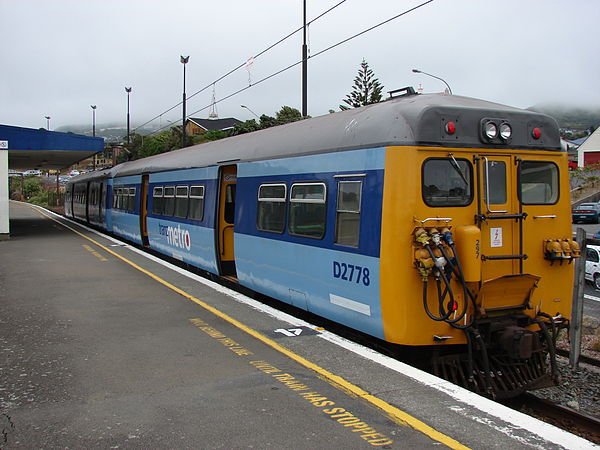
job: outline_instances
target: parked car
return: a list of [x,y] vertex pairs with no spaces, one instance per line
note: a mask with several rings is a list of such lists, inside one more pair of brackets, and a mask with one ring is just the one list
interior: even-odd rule
[[600,290],[600,246],[588,245],[586,249],[585,279],[591,282],[597,290]]
[[38,176],[42,175],[42,171],[38,169],[34,170],[28,170],[24,172],[23,173],[24,176]]
[[600,203],[583,203],[572,210],[572,217],[573,223],[585,222],[596,223],[600,223]]

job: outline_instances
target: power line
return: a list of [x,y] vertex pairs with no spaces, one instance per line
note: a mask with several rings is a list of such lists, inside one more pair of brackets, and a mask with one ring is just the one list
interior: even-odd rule
[[[187,97],[188,100],[200,93],[232,74],[246,65],[247,60],[220,77],[211,83],[208,84],[199,90]],[[250,59],[256,59],[286,40],[304,28],[301,26],[254,56]],[[180,102],[151,119],[145,122],[134,129],[134,133],[138,129],[159,118],[163,115],[182,105],[183,101]],[[348,0],[342,0],[307,23],[308,26],[333,10]],[[162,127],[155,131],[153,134],[161,130],[167,127]],[[192,113],[189,116],[196,113]]]
[[[428,0],[420,4],[386,20],[347,38],[308,57],[307,60],[318,56],[366,33],[373,30],[398,18],[414,11],[434,1],[435,0]],[[216,101],[216,103],[226,100],[240,93],[274,77],[302,63],[304,60],[300,60],[250,85],[240,89]],[[210,107],[210,104],[190,114],[191,116]]]

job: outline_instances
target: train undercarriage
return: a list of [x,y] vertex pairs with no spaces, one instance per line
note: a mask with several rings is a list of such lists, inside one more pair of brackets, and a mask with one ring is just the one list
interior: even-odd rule
[[[482,395],[497,399],[514,397],[526,391],[555,385],[560,381],[556,361],[555,345],[560,330],[568,328],[569,321],[560,317],[554,318],[541,313],[535,320],[523,313],[496,319],[488,319],[465,331],[468,342],[466,348],[455,348],[447,347],[434,350],[430,363],[432,370],[435,375]],[[538,330],[534,331],[524,327],[536,325]]]

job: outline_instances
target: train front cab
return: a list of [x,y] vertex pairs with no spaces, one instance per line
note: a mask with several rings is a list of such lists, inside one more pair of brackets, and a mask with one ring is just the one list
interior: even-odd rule
[[[556,151],[456,148],[400,147],[387,149],[381,251],[382,305],[386,340],[402,344],[437,347],[433,364],[438,374],[464,384],[471,389],[488,395],[507,396],[523,390],[553,384],[557,376],[553,352],[557,329],[568,326],[573,280],[573,259],[578,256],[578,245],[571,240],[569,182],[566,168],[566,154]],[[418,171],[406,171],[405,167],[419,167]],[[546,356],[550,352],[550,366],[548,371]],[[415,185],[421,191],[419,196],[414,193]],[[419,292],[423,295],[406,295]]]

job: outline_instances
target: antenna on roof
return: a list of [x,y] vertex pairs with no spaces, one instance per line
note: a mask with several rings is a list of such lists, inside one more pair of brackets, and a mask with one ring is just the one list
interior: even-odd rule
[[215,85],[216,84],[213,84],[213,88],[211,105],[210,110],[208,117],[210,119],[218,119],[218,115],[216,105]]

